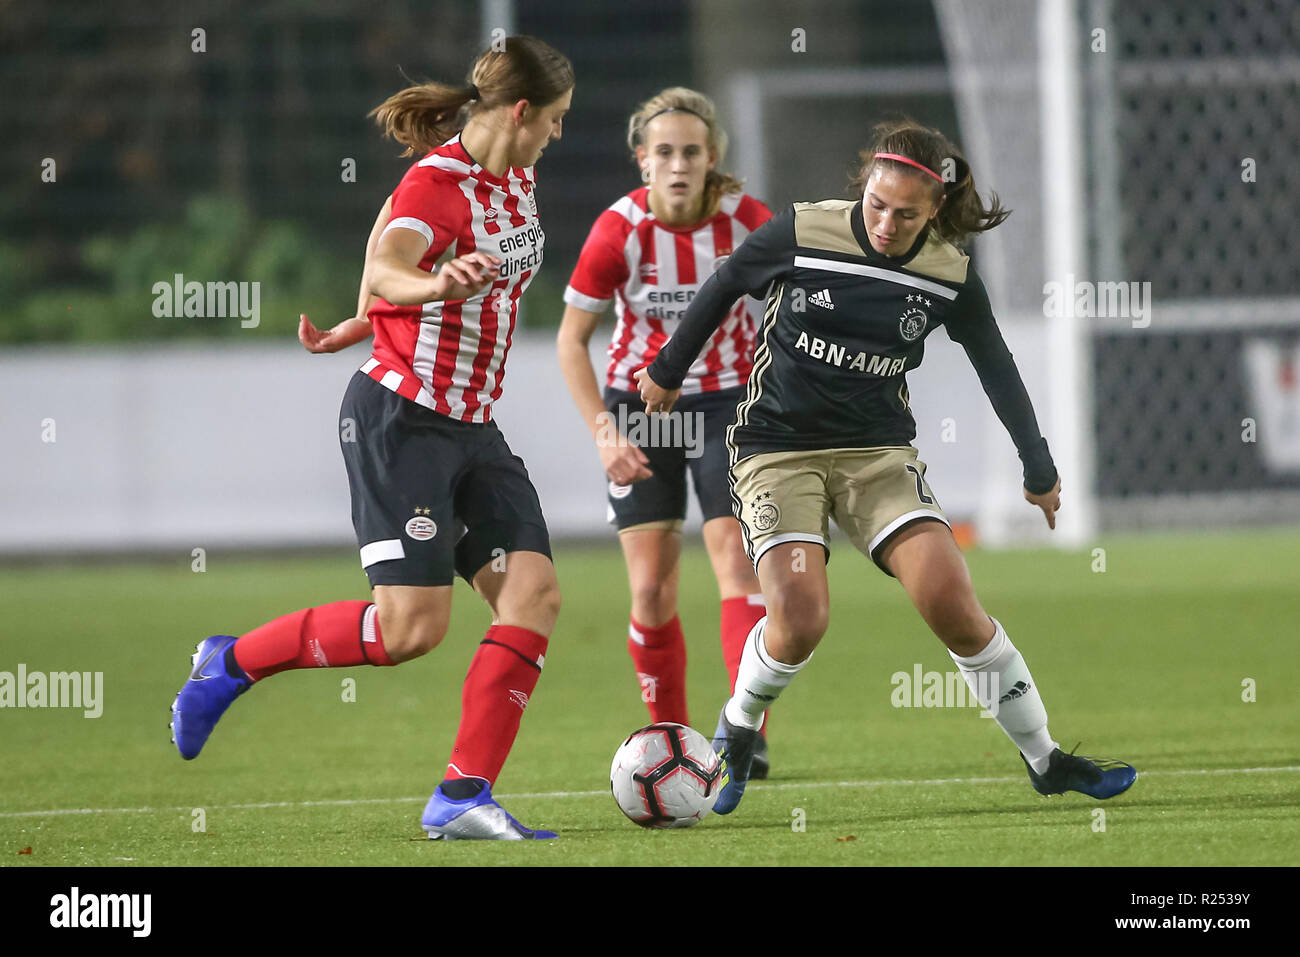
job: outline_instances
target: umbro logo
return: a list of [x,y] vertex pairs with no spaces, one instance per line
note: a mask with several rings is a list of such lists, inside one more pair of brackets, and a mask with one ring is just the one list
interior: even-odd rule
[[828,289],[824,289],[819,292],[813,294],[809,297],[809,301],[813,304],[828,310],[833,310],[835,307]]
[[1007,693],[1001,696],[999,700],[999,704],[1024,696],[1032,688],[1029,684],[1023,681],[1017,681]]

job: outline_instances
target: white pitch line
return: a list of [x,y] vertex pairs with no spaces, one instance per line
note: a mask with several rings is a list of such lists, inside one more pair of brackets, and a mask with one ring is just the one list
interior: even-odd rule
[[[850,781],[816,781],[750,785],[755,792],[763,790],[799,790],[803,789],[904,786],[960,785],[1020,782],[1022,776],[1004,777],[951,778],[941,779],[893,779]],[[225,805],[204,805],[205,810],[228,810],[339,806],[427,802],[427,796],[408,797],[252,803]],[[40,811],[0,812],[0,818],[40,817],[73,815],[184,812],[194,810],[192,805],[169,807],[55,809]],[[1300,770],[1298,766],[1209,769],[1157,770],[1139,772],[1140,778],[1160,776],[1215,775],[1296,772]],[[587,797],[609,795],[608,789],[577,791],[525,792],[496,795],[502,800]]]

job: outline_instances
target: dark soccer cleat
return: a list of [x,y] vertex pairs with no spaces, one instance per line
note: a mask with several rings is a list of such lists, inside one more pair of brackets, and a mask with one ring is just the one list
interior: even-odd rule
[[447,798],[440,784],[429,800],[422,816],[422,827],[428,834],[430,840],[548,840],[558,837],[554,832],[528,829],[514,819],[491,796],[490,787],[486,786],[474,797],[458,801]]
[[755,750],[749,773],[749,780],[767,780],[770,770],[770,764],[767,739],[760,734],[760,740]]
[[1137,779],[1137,771],[1129,764],[1109,759],[1097,759],[1064,752],[1058,747],[1051,754],[1049,768],[1043,775],[1036,774],[1022,754],[1034,789],[1042,795],[1060,794],[1070,790],[1080,792],[1096,799],[1108,799],[1126,791]]
[[724,761],[723,785],[713,809],[714,813],[725,815],[732,812],[739,804],[751,775],[754,758],[763,740],[759,731],[736,726],[727,720],[724,705],[712,743],[713,748]]
[[199,644],[192,658],[193,668],[190,676],[173,702],[171,723],[172,741],[185,759],[190,760],[199,754],[219,719],[234,700],[251,686],[251,681],[241,672],[240,678],[228,675],[225,661],[227,649],[238,639],[231,636],[212,636]]

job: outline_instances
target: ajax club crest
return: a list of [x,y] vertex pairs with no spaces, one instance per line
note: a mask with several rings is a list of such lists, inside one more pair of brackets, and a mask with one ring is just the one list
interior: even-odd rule
[[920,307],[920,303],[924,303],[928,307],[932,303],[921,295],[908,295],[906,298],[909,303],[917,303],[908,308],[900,318],[899,330],[902,338],[908,342],[914,342],[922,336],[927,326],[928,316]]
[[769,491],[761,494],[751,506],[752,523],[754,528],[761,532],[770,530],[776,526],[780,518],[780,511],[778,506],[770,500],[773,493]]
[[909,309],[901,316],[899,329],[902,337],[905,341],[912,342],[917,340],[923,333],[926,327],[927,321],[926,313],[920,309],[914,307]]

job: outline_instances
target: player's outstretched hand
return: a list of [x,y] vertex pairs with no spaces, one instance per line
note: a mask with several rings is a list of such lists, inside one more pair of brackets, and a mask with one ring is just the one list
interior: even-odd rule
[[1056,484],[1049,492],[1038,495],[1032,493],[1025,489],[1024,494],[1025,499],[1032,504],[1037,506],[1043,511],[1050,529],[1055,529],[1055,513],[1060,509],[1060,498],[1061,484],[1059,477]]
[[641,369],[634,374],[638,385],[640,396],[646,404],[646,413],[651,414],[661,412],[666,413],[670,411],[681,394],[679,389],[667,390],[662,388],[651,379],[647,369]]
[[433,301],[455,301],[469,299],[498,278],[501,260],[497,257],[476,251],[451,260],[439,267],[435,275],[435,293],[432,297]]
[[301,314],[298,332],[298,338],[307,351],[316,354],[333,353],[356,343],[370,336],[373,331],[369,320],[353,317],[345,320],[330,330],[324,331],[317,329],[306,314]]
[[618,445],[599,443],[598,451],[607,476],[615,485],[624,486],[652,477],[653,473],[648,467],[649,459],[642,450],[630,444],[626,444],[626,439],[619,436],[622,440]]

